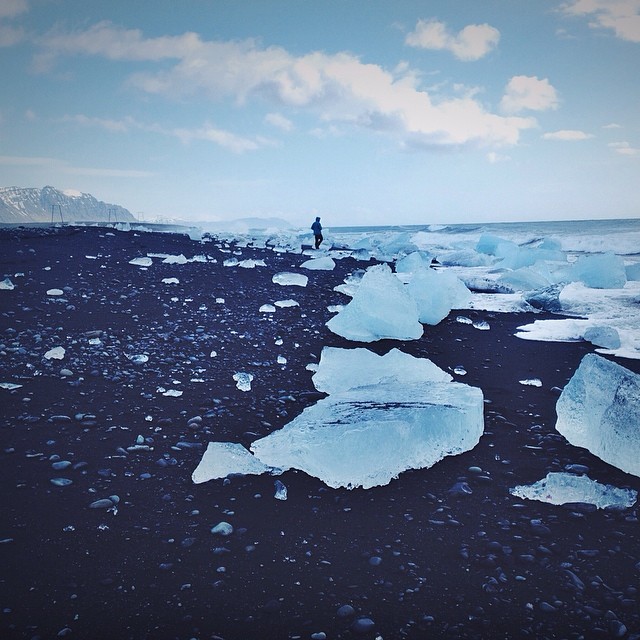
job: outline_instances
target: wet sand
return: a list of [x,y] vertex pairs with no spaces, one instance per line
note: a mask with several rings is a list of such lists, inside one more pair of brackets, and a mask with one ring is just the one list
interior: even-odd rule
[[[325,638],[640,638],[640,534],[637,509],[595,511],[582,504],[562,507],[513,498],[508,488],[535,481],[570,464],[584,465],[594,480],[640,490],[640,480],[567,443],[554,429],[556,398],[592,345],[585,343],[537,343],[514,338],[515,328],[532,320],[533,315],[456,311],[416,341],[355,345],[326,329],[330,306],[350,300],[333,289],[351,272],[373,264],[343,258],[332,272],[298,269],[307,256],[193,241],[182,235],[68,227],[59,229],[0,229],[0,280],[9,275],[16,289],[0,292],[0,381],[23,385],[15,390],[0,389],[2,512],[0,528],[0,637],[5,638],[259,639]],[[462,366],[467,373],[453,379],[482,388],[485,398],[485,433],[475,450],[442,461],[430,469],[406,472],[387,486],[366,490],[335,490],[300,472],[289,471],[278,478],[288,487],[288,500],[274,500],[274,477],[250,476],[195,485],[189,479],[209,440],[249,443],[283,426],[319,398],[306,365],[317,362],[323,345],[348,347],[365,346],[381,354],[394,347],[432,360],[447,372]],[[146,269],[128,263],[149,253],[211,257],[214,261],[165,264],[158,258]],[[280,271],[301,271],[310,278],[307,288],[276,285],[270,278]],[[240,370],[254,374],[251,392],[238,391],[232,376]],[[254,269],[222,266],[231,257],[266,261]],[[261,305],[294,298],[300,305],[262,314]],[[210,529],[223,520],[235,527],[230,536],[213,535]],[[118,495],[116,509],[90,508],[90,503]],[[456,321],[458,315],[489,323],[487,332]],[[45,359],[45,352],[60,345],[66,350],[63,360]],[[459,481],[467,482],[473,493],[461,496],[449,490]],[[531,377],[543,380],[540,388],[519,383]],[[619,361],[639,373],[640,361]],[[73,481],[65,487],[51,483],[57,477]],[[46,295],[51,288],[63,289],[63,296]],[[146,363],[126,356],[148,356]]]

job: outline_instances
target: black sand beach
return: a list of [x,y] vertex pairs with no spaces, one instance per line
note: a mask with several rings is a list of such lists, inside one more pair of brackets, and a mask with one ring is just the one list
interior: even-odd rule
[[[67,227],[60,229],[0,229],[0,279],[10,276],[16,289],[0,291],[0,381],[23,385],[15,390],[0,389],[2,512],[0,528],[0,638],[240,639],[461,638],[640,638],[640,545],[638,509],[594,510],[585,505],[556,506],[513,498],[508,488],[538,480],[569,465],[584,465],[594,480],[640,490],[640,480],[567,443],[554,429],[557,396],[593,345],[586,343],[537,343],[514,338],[515,328],[532,320],[528,314],[459,313],[490,324],[488,332],[456,321],[456,312],[415,341],[354,344],[327,330],[328,305],[345,304],[349,299],[333,290],[351,272],[373,264],[343,258],[333,271],[307,271],[308,287],[283,287],[272,282],[273,273],[296,270],[308,256],[194,241],[177,234],[123,232],[102,228]],[[324,345],[348,347],[364,346],[382,354],[394,347],[431,360],[448,372],[461,365],[468,373],[457,381],[482,388],[485,399],[485,432],[477,448],[423,470],[406,472],[387,486],[366,490],[335,490],[298,471],[279,476],[289,490],[287,501],[275,500],[273,476],[246,476],[194,485],[190,476],[209,441],[250,442],[283,426],[319,398],[306,365],[317,362]],[[207,255],[218,260],[175,265],[156,260],[148,270],[128,263],[149,253]],[[260,314],[261,305],[292,297],[300,306]],[[254,374],[251,392],[239,391],[232,377],[238,370]],[[264,259],[267,267],[223,267],[224,259]],[[91,502],[118,495],[117,509],[90,508]],[[221,520],[234,526],[227,538],[210,533]],[[44,359],[45,352],[60,345],[66,350],[64,360]],[[529,377],[543,380],[542,388],[520,384]],[[473,493],[449,491],[463,480]],[[619,363],[640,373],[639,360]],[[160,389],[183,391],[179,397],[164,396]],[[51,483],[54,478],[73,480],[67,487]],[[47,296],[50,288],[63,289],[63,296]],[[126,356],[148,355],[143,364]]]

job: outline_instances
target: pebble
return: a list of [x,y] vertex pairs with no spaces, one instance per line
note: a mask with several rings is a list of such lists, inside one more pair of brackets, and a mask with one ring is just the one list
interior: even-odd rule
[[211,534],[217,535],[228,536],[232,534],[234,530],[232,525],[225,521],[221,521],[221,522],[214,526],[211,530]]

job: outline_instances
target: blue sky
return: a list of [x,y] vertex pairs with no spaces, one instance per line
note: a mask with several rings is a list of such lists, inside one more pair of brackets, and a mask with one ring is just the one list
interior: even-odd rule
[[320,214],[326,226],[640,217],[640,0],[157,0],[150,2],[79,0],[1,0],[0,9],[0,186],[41,187],[47,185],[88,193],[147,218],[214,219],[277,216],[302,225]]

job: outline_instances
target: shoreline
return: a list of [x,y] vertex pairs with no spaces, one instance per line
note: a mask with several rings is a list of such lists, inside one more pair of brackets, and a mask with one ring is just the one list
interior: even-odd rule
[[[196,242],[181,234],[123,232],[98,227],[67,227],[45,233],[0,229],[2,272],[23,272],[13,291],[0,291],[3,380],[24,385],[13,391],[2,390],[2,480],[5,515],[0,548],[5,568],[1,594],[3,638],[51,637],[68,628],[73,637],[190,638],[306,638],[322,632],[329,638],[393,638],[580,637],[607,637],[620,622],[631,634],[640,632],[637,586],[639,549],[637,509],[594,511],[583,506],[563,507],[515,499],[508,487],[531,483],[572,463],[587,466],[591,479],[640,490],[640,481],[568,444],[554,429],[556,397],[593,344],[529,342],[513,335],[520,324],[554,315],[456,311],[415,341],[386,340],[364,345],[345,340],[327,330],[328,306],[349,301],[333,289],[349,272],[374,264],[345,257],[333,271],[302,271],[310,278],[307,287],[281,287],[270,280],[277,271],[297,271],[307,256],[226,244]],[[482,389],[485,399],[485,432],[476,448],[420,471],[407,471],[388,485],[367,490],[329,489],[316,479],[291,470],[278,478],[288,487],[288,501],[274,500],[273,477],[244,476],[194,486],[189,479],[209,440],[229,440],[246,444],[279,428],[319,398],[306,365],[317,362],[323,346],[364,347],[381,354],[395,348],[430,360],[450,374],[459,365],[468,372],[453,379]],[[149,253],[192,256],[203,254],[217,260],[136,267],[128,262]],[[263,259],[267,265],[248,269],[222,266],[226,258]],[[261,304],[292,297],[300,306],[260,314]],[[254,374],[251,392],[239,392],[231,375],[238,370]],[[117,513],[89,508],[91,501],[118,495]],[[455,321],[457,314],[489,322],[488,332]],[[220,520],[232,523],[235,533],[225,538],[209,532]],[[60,345],[67,350],[62,361],[43,359],[45,351]],[[458,482],[467,482],[473,493],[462,497],[449,491]],[[357,619],[370,618],[375,626],[360,635]],[[520,379],[541,378],[543,387],[522,386]],[[50,483],[55,476],[73,480],[67,487]],[[640,361],[624,361],[623,366],[639,373]],[[57,472],[51,465],[66,461],[72,465]],[[138,364],[127,356],[145,355],[149,360]],[[63,289],[63,296],[46,296],[51,288]],[[348,616],[336,613],[347,604],[354,609]],[[183,391],[179,396],[164,396],[166,390]]]

